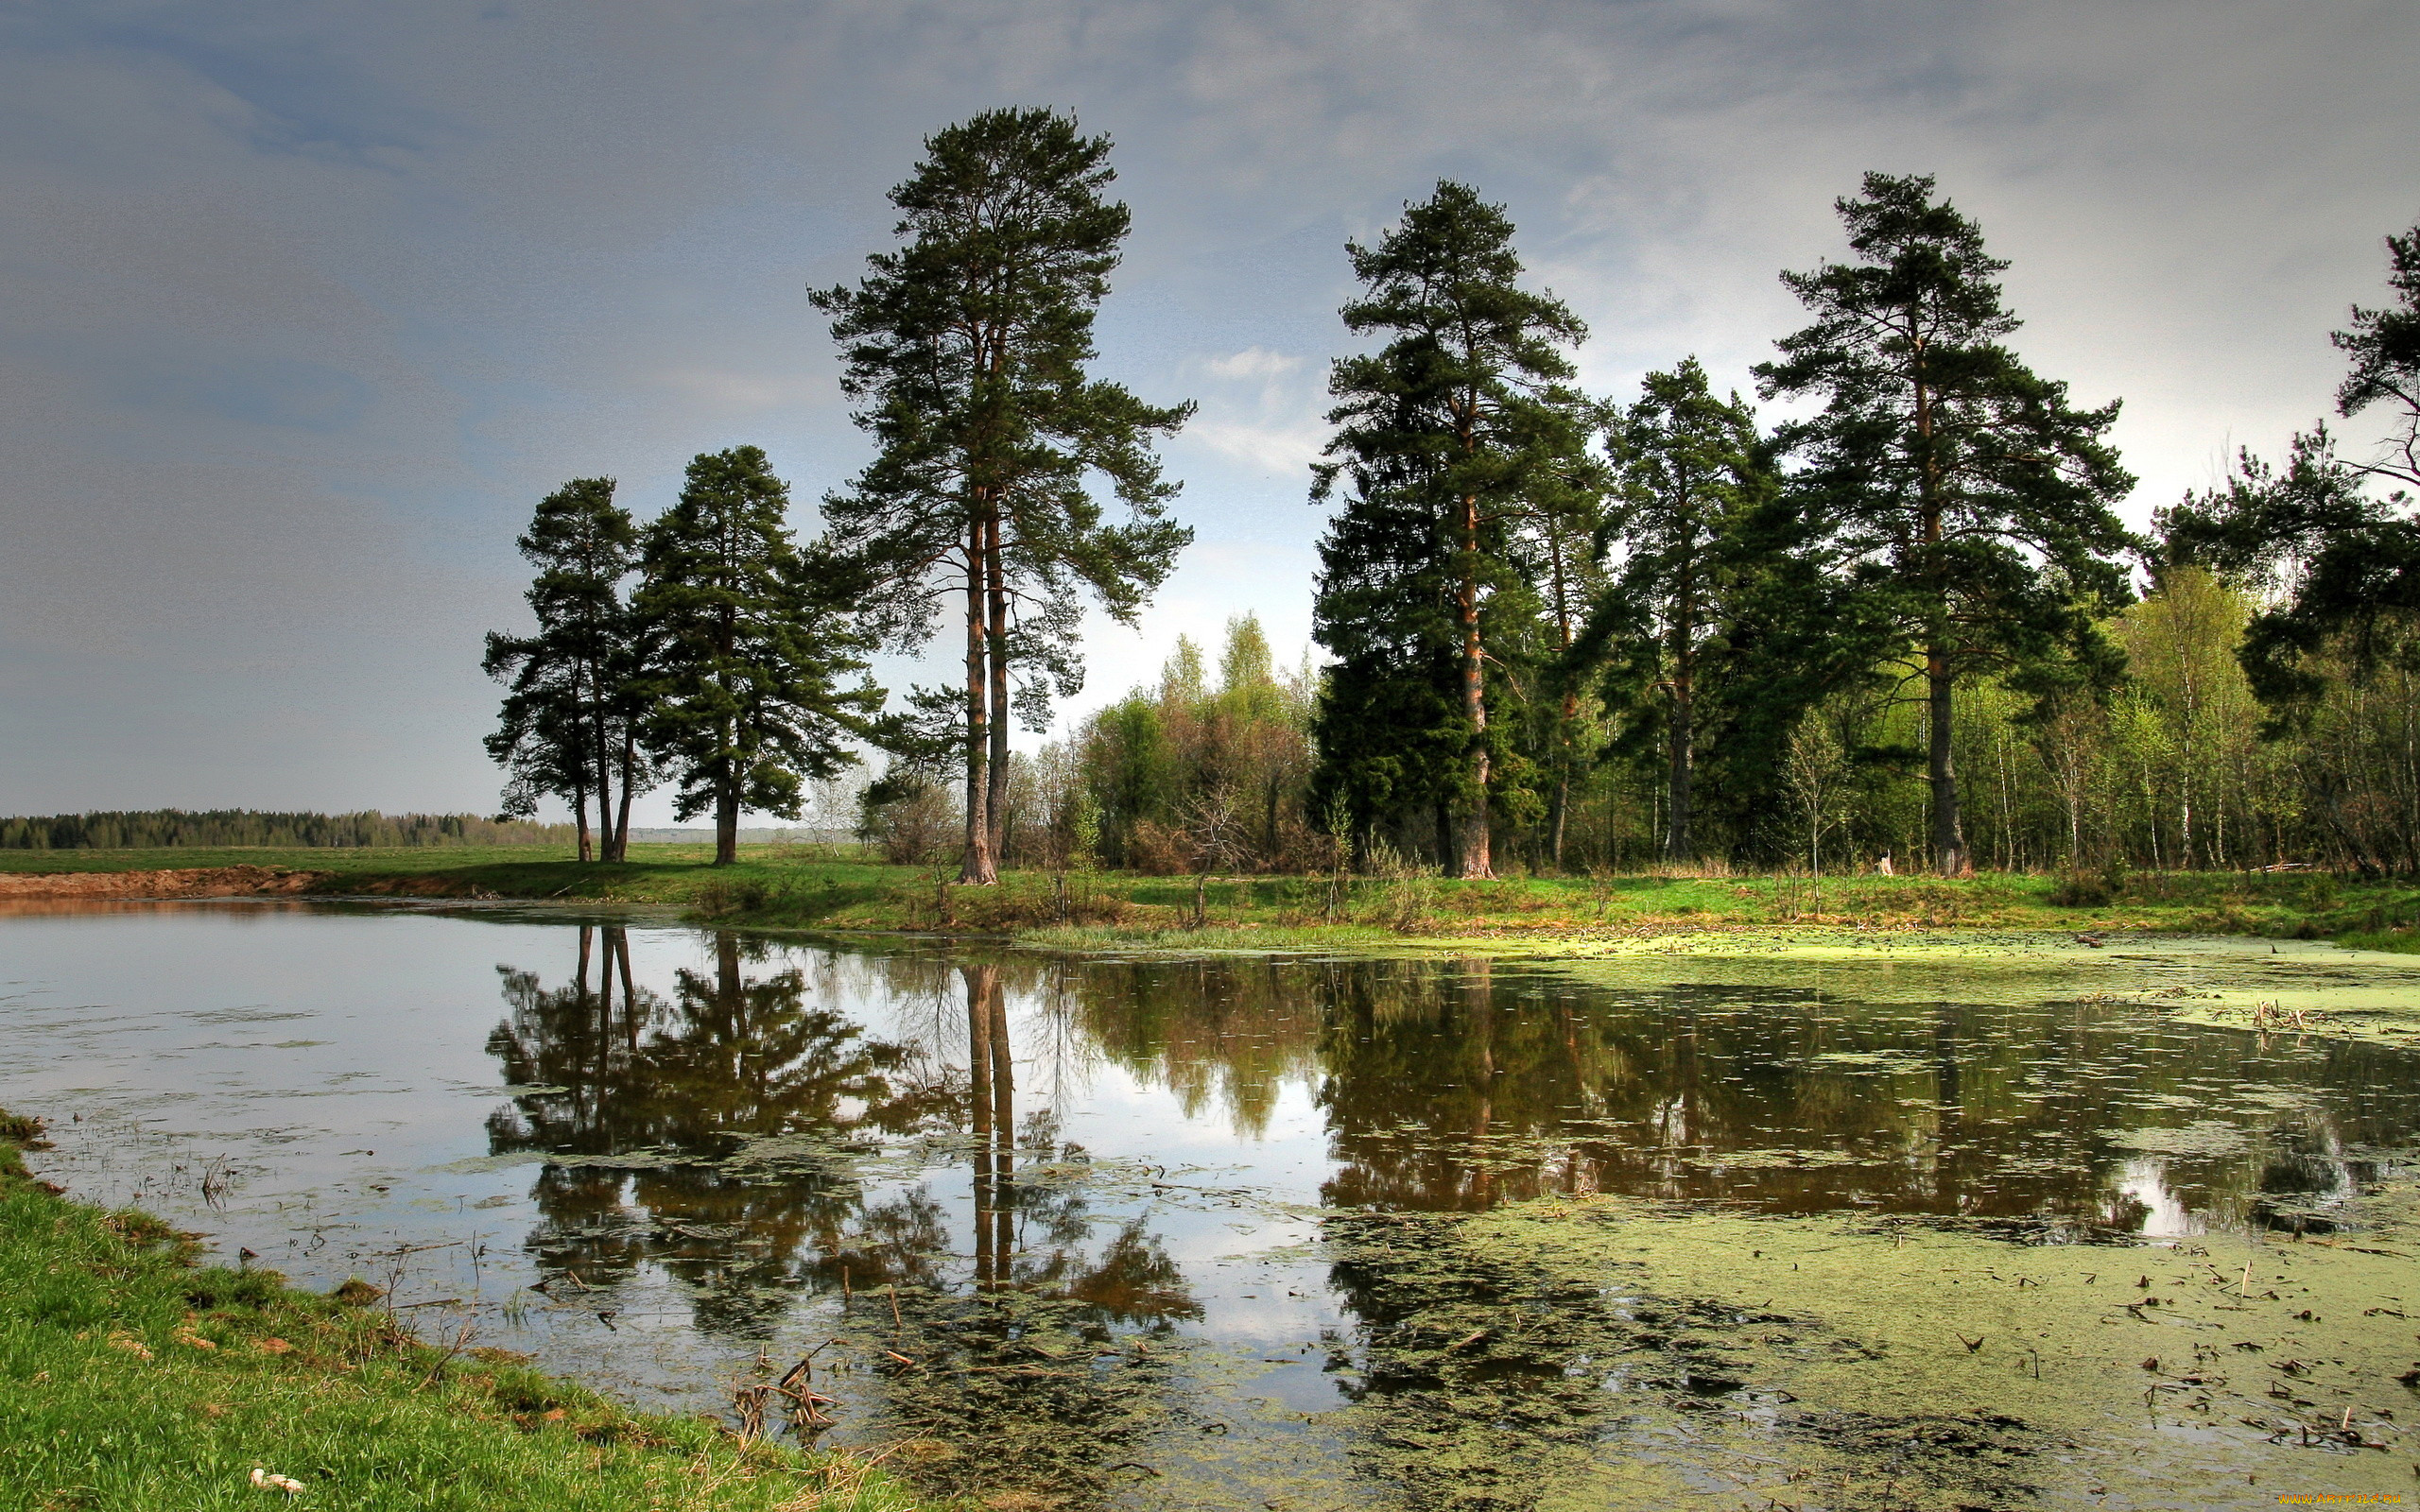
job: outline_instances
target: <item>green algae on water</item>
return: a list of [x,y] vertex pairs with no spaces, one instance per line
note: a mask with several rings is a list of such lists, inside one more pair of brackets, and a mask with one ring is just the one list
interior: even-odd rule
[[1763,1218],[1617,1198],[1534,1200],[1478,1215],[1390,1213],[1329,1224],[1338,1276],[1369,1327],[1339,1355],[1359,1381],[1342,1420],[1357,1475],[1392,1486],[1401,1505],[1443,1508],[1643,1506],[1684,1489],[1720,1505],[1941,1509],[2062,1504],[2268,1506],[2281,1488],[2378,1491],[2409,1486],[2413,1472],[2403,1419],[2420,1411],[2420,1396],[2400,1380],[2414,1351],[2378,1317],[2420,1310],[2420,1273],[2391,1232],[2361,1245],[2209,1239],[2166,1246],[2024,1245],[1938,1223]]

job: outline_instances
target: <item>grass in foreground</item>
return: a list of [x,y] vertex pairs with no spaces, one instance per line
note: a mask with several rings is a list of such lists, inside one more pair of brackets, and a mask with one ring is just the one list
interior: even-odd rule
[[[137,1512],[218,1508],[501,1509],[673,1512],[677,1509],[786,1509],[790,1512],[888,1512],[912,1505],[902,1491],[843,1457],[813,1459],[760,1443],[744,1445],[705,1420],[643,1416],[494,1351],[450,1352],[411,1339],[380,1310],[289,1289],[273,1274],[193,1266],[178,1233],[141,1213],[109,1213],[66,1200],[26,1175],[18,1151],[39,1132],[28,1121],[0,1114],[0,1506],[54,1512],[85,1507]],[[254,1469],[299,1483],[299,1492],[253,1483]]]

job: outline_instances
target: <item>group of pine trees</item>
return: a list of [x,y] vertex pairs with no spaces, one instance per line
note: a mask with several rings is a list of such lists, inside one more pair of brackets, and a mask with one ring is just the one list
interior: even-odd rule
[[[509,815],[558,795],[618,858],[634,793],[670,779],[682,818],[712,812],[727,862],[742,808],[795,818],[804,785],[880,748],[891,768],[865,792],[866,828],[900,856],[954,852],[961,881],[991,883],[1003,864],[1087,862],[1160,871],[1413,864],[1463,877],[1631,865],[1899,858],[1945,872],[2118,862],[2218,868],[2311,860],[2366,869],[2420,869],[2420,644],[2411,640],[2420,532],[2395,482],[2420,484],[2420,232],[2390,239],[2394,305],[2354,311],[2341,413],[2391,412],[2399,437],[2376,462],[2349,461],[2322,426],[2274,467],[2246,454],[2227,487],[2162,511],[2142,538],[2114,512],[2135,485],[2108,440],[2118,404],[2081,405],[2014,353],[1999,261],[1929,178],[1873,174],[1840,206],[1850,255],[1783,278],[1807,317],[1754,372],[1758,399],[1788,406],[1776,426],[1685,357],[1617,402],[1575,385],[1583,323],[1552,294],[1527,287],[1509,216],[1467,185],[1445,181],[1349,262],[1361,289],[1340,315],[1370,350],[1333,364],[1314,629],[1328,664],[1281,678],[1256,622],[1231,625],[1215,686],[1188,640],[1156,689],[1139,689],[1034,756],[1011,749],[1011,721],[1040,731],[1084,675],[1075,634],[1085,602],[1132,624],[1188,541],[1154,448],[1190,416],[1093,376],[1094,320],[1130,221],[1107,192],[1109,143],[1048,110],[997,110],[939,133],[893,199],[897,240],[856,284],[819,291],[874,460],[822,501],[822,536],[801,544],[786,524],[786,490],[753,447],[699,456],[674,507],[641,528],[600,478],[574,481],[544,503],[525,538],[537,632],[490,638],[488,669],[511,686],[491,751],[510,768]],[[910,688],[896,709],[863,676],[871,652],[925,647],[949,612],[962,613],[963,674],[951,688]]]
[[[632,794],[664,776],[678,782],[677,816],[715,815],[718,863],[732,861],[741,809],[796,817],[804,779],[831,776],[867,745],[890,748],[914,769],[962,773],[962,878],[990,884],[1006,840],[1011,719],[1046,727],[1051,700],[1081,686],[1075,632],[1084,599],[1130,624],[1191,535],[1166,516],[1177,486],[1163,479],[1152,443],[1182,425],[1191,406],[1156,407],[1091,374],[1093,320],[1130,223],[1126,207],[1107,198],[1109,141],[1047,110],[1000,110],[936,134],[912,177],[892,191],[900,247],[873,255],[861,283],[815,292],[844,352],[843,387],[879,453],[856,480],[822,500],[823,537],[802,546],[786,524],[786,490],[753,447],[698,457],[679,504],[642,531],[614,502],[611,480],[577,480],[544,502],[521,547],[541,571],[527,596],[540,624],[535,636],[491,636],[486,665],[512,688],[489,749],[512,772],[506,812],[527,812],[543,793],[565,798],[580,816],[583,856],[592,800],[605,860],[623,855]],[[905,710],[883,714],[884,693],[862,679],[868,651],[922,647],[951,600],[964,608],[964,682],[959,691],[912,689]],[[1094,490],[1104,480],[1126,518],[1109,520]]]
[[1384,345],[1333,366],[1334,434],[1314,496],[1342,500],[1322,545],[1315,634],[1333,655],[1313,718],[1308,810],[1348,809],[1353,833],[1468,878],[1493,875],[1507,846],[1525,867],[1898,857],[1957,876],[1979,865],[2226,867],[2312,860],[2366,870],[2420,868],[2420,707],[2411,700],[2420,539],[2405,496],[2372,487],[2420,482],[2420,232],[2390,239],[2394,306],[2354,311],[2340,412],[2391,411],[2395,437],[2375,463],[2343,460],[2323,429],[2296,439],[2282,470],[2244,455],[2228,488],[2161,512],[2145,539],[2114,512],[2135,485],[2107,439],[2118,404],[2081,405],[2011,350],[2017,325],[1979,228],[1922,178],[1873,174],[1840,206],[1851,256],[1781,277],[1809,318],[1753,370],[1760,399],[1789,403],[1790,419],[1767,429],[1738,393],[1719,394],[1694,358],[1649,375],[1627,405],[1576,391],[1570,353],[1586,333],[1564,305],[1524,287],[1509,219],[1464,185],[1444,182],[1371,247],[1350,249],[1365,296],[1343,310],[1347,327]]

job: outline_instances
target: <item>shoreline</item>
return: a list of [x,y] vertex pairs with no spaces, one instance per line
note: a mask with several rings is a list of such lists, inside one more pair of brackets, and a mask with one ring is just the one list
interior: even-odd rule
[[73,1199],[26,1170],[22,1152],[44,1147],[38,1121],[0,1111],[0,1499],[30,1506],[95,1506],[157,1512],[277,1492],[325,1509],[527,1509],[612,1505],[659,1512],[705,1504],[754,1512],[912,1512],[915,1501],[859,1459],[741,1439],[717,1421],[638,1412],[579,1383],[534,1370],[510,1351],[477,1348],[469,1332],[441,1345],[421,1340],[377,1305],[378,1288],[353,1280],[327,1296],[290,1287],[274,1272],[198,1264],[190,1238],[139,1211],[109,1211]]

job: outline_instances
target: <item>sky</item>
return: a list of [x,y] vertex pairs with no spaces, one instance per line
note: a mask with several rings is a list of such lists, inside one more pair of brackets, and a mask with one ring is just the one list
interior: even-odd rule
[[[933,130],[996,105],[1053,105],[1106,134],[1134,228],[1098,328],[1101,374],[1200,414],[1164,451],[1196,541],[1136,628],[1090,627],[1090,682],[1062,722],[1153,678],[1180,633],[1215,644],[1230,615],[1257,613],[1284,661],[1305,653],[1320,512],[1306,502],[1330,360],[1353,348],[1334,311],[1354,291],[1343,253],[1448,177],[1509,206],[1532,282],[1564,297],[1592,328],[1578,358],[1587,388],[1627,400],[1642,374],[1697,353],[1720,385],[1739,387],[1800,314],[1775,274],[1845,253],[1833,204],[1867,170],[1931,173],[2003,258],[2019,353],[2086,404],[2124,400],[2115,439],[2139,479],[2131,519],[2220,479],[2235,447],[2272,453],[2325,413],[2342,365],[2326,335],[2383,291],[2383,236],[2420,220],[2409,146],[2420,125],[2420,8],[2400,1],[1604,0],[1578,3],[881,0],[566,0],[562,3],[0,0],[0,814],[160,806],[493,811],[499,777],[480,747],[499,693],[477,670],[483,633],[527,623],[514,539],[538,499],[571,476],[610,475],[643,520],[668,505],[692,455],[752,442],[793,486],[797,527],[869,457],[808,289],[852,280],[891,237],[887,199]],[[949,676],[938,652],[881,667],[892,686]],[[641,823],[669,821],[663,794],[640,801]]]

